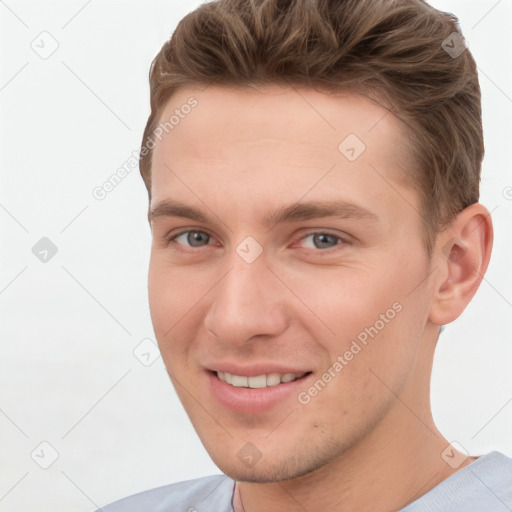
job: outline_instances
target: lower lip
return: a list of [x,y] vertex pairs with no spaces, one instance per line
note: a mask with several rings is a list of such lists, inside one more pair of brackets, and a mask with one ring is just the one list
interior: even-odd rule
[[287,383],[283,383],[273,386],[261,388],[235,387],[223,381],[217,377],[215,373],[208,371],[207,376],[209,383],[210,390],[214,398],[225,408],[235,413],[253,414],[265,412],[284,401],[292,399],[296,402],[298,394],[307,387],[305,381],[313,374],[308,374],[303,377]]

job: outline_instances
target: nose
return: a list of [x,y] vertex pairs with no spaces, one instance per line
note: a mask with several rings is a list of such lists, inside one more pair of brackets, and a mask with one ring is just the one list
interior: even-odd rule
[[206,328],[220,339],[223,343],[239,346],[256,337],[262,339],[279,335],[286,329],[288,320],[284,302],[286,298],[283,288],[264,260],[260,259],[250,264],[242,260],[238,261],[235,259],[229,271],[213,290],[210,306],[204,321]]

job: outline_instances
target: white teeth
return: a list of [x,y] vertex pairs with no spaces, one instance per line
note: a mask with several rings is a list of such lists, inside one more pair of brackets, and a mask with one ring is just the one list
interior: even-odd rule
[[235,387],[261,388],[275,386],[281,383],[286,383],[291,382],[305,375],[304,373],[298,374],[289,373],[283,374],[276,373],[264,374],[257,376],[253,376],[249,377],[245,376],[234,375],[227,372],[216,372],[219,379]]
[[231,385],[237,387],[248,387],[248,377],[244,376],[242,376],[232,375],[232,380]]
[[262,388],[266,387],[266,377],[265,375],[261,375],[259,376],[253,376],[248,378],[248,386],[251,388]]
[[269,386],[273,386],[277,385],[281,383],[281,378],[280,374],[276,373],[272,373],[267,375],[266,380],[266,385]]

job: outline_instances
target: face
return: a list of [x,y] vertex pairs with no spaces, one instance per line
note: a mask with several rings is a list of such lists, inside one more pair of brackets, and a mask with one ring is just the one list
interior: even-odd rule
[[351,94],[332,96],[313,91],[273,87],[235,91],[219,86],[202,90],[182,89],[174,95],[162,114],[162,123],[180,111],[179,119],[157,145],[153,153],[151,216],[153,239],[149,275],[149,297],[153,325],[166,367],[193,425],[215,463],[225,473],[238,480],[265,482],[296,477],[329,465],[353,447],[374,441],[381,424],[399,421],[395,407],[398,398],[408,392],[410,401],[425,390],[419,354],[425,341],[428,318],[428,260],[423,242],[418,193],[402,177],[414,164],[406,144],[406,130],[397,118],[369,99]]

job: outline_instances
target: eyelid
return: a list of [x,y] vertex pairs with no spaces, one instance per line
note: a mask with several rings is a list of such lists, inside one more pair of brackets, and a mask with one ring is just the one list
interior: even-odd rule
[[306,250],[317,252],[328,252],[332,250],[337,250],[338,246],[341,246],[352,243],[351,242],[349,235],[331,232],[329,229],[318,228],[301,235],[300,237],[296,238],[292,245],[294,245],[298,242],[302,241],[306,238],[313,235],[328,235],[336,238],[340,241],[334,246],[326,249],[319,249],[303,248]]
[[[328,229],[317,228],[315,229],[310,229],[305,233],[294,239],[291,245],[293,247],[306,238],[313,235],[328,235],[336,238],[340,241],[332,247],[324,249],[308,248],[301,248],[307,251],[322,253],[341,249],[340,247],[351,243],[350,236],[346,234],[335,233]],[[187,228],[183,228],[177,232],[165,236],[165,240],[169,243],[173,242],[185,248],[184,251],[191,252],[197,251],[212,244],[209,243],[204,246],[195,247],[182,244],[175,242],[176,238],[190,232],[203,233],[210,237],[210,241],[215,238],[208,230],[201,228],[193,228],[189,227]]]
[[[185,234],[190,233],[188,232],[202,233],[206,234],[211,239],[216,238],[205,229],[201,228],[200,229],[196,228],[192,228],[188,227],[190,228],[185,228],[175,233],[165,235],[164,239],[169,243],[174,242],[176,238]],[[200,247],[195,248],[191,246],[183,246],[192,249],[199,249]],[[181,243],[177,245],[182,245]],[[209,245],[211,244],[206,244]]]

